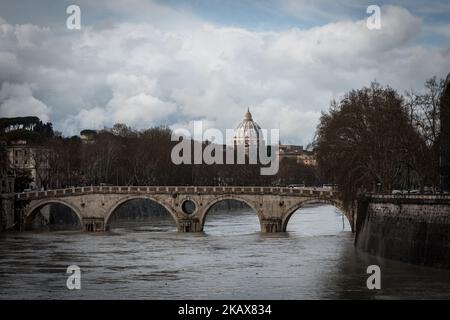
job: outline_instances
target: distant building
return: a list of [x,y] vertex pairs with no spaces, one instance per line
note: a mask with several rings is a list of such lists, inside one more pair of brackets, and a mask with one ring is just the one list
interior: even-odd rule
[[[248,109],[244,116],[244,118],[235,129],[233,141],[234,145],[245,145],[246,149],[252,146],[258,146],[260,142],[263,143],[264,139],[261,128],[253,119],[252,115]],[[295,145],[279,145],[279,160],[288,159],[294,159],[298,163],[302,163],[309,166],[316,166],[316,160],[313,152],[304,150],[303,146]]]
[[300,158],[300,159],[303,163],[304,164],[310,166],[316,166],[317,164],[317,162],[314,153],[310,151],[304,151],[303,155]]
[[261,128],[253,119],[249,109],[249,107],[246,113],[245,112],[244,118],[238,125],[235,130],[233,140],[234,145],[245,145],[246,148],[253,146],[257,147],[264,139]]
[[96,130],[85,129],[80,132],[80,138],[82,141],[82,142],[87,144],[89,143],[93,143],[95,140],[95,138],[98,133]]
[[279,148],[279,154],[280,160],[288,158],[292,159],[299,160],[303,153],[303,146],[295,145],[280,145]]
[[29,186],[30,189],[37,190],[45,187],[45,184],[49,177],[49,172],[50,166],[49,159],[50,161],[51,150],[45,147],[28,145],[26,141],[16,141],[7,147],[7,155],[10,169],[15,176],[17,175],[18,171],[28,171],[33,180]]
[[315,166],[317,163],[313,152],[304,150],[303,146],[295,145],[280,145],[279,148],[279,158],[281,162],[284,159],[293,159],[298,163],[302,163],[309,166]]

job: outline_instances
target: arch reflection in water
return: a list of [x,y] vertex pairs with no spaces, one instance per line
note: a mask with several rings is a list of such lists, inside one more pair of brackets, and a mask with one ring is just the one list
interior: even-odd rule
[[204,218],[204,232],[209,235],[221,235],[225,236],[229,235],[250,234],[260,232],[260,222],[257,214],[253,208],[243,201],[228,199],[221,199],[209,208]]
[[140,198],[128,200],[117,207],[107,219],[107,229],[117,231],[121,229],[131,229],[135,231],[158,232],[177,231],[176,222],[170,213],[160,204],[150,199]]
[[335,235],[344,232],[351,233],[351,227],[347,218],[341,210],[332,205],[316,204],[308,204],[295,211],[290,218],[287,224],[287,232],[301,236],[314,236]]
[[42,231],[76,230],[81,230],[81,223],[80,218],[69,206],[56,202],[50,202],[36,208],[26,217],[25,226],[25,230]]

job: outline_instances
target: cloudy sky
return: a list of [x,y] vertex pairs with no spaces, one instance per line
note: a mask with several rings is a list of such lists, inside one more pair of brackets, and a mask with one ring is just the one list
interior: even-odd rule
[[[35,115],[46,121],[52,121],[55,128],[65,135],[77,134],[84,128],[99,129],[121,121],[139,129],[163,124],[173,127],[186,127],[194,120],[203,120],[207,126],[221,129],[232,128],[240,121],[248,105],[256,121],[264,128],[281,128],[281,140],[285,143],[307,144],[311,141],[322,110],[327,110],[331,99],[338,98],[351,89],[367,85],[375,79],[399,90],[420,89],[426,79],[434,76],[443,77],[450,72],[450,3],[446,1],[381,1],[243,0],[152,0],[100,1],[0,0],[0,117]],[[81,9],[81,30],[69,30],[66,26],[66,7],[76,3]],[[368,4],[381,6],[381,30],[369,30],[366,25]]]

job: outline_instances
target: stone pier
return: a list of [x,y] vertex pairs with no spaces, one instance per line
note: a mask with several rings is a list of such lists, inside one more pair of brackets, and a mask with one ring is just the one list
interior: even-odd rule
[[178,222],[178,231],[181,232],[201,232],[203,231],[203,227],[201,223],[198,219],[180,219]]
[[266,218],[268,219],[263,219],[260,221],[261,225],[261,232],[266,233],[271,233],[287,231],[282,229],[282,220],[278,218]]

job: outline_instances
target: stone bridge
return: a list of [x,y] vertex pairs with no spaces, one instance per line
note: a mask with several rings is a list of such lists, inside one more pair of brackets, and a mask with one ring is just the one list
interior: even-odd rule
[[149,199],[163,206],[175,220],[179,232],[202,232],[207,214],[213,205],[224,200],[235,200],[243,202],[253,209],[259,219],[262,232],[285,232],[291,215],[298,209],[307,204],[321,203],[334,205],[344,213],[350,223],[352,230],[354,230],[356,219],[355,211],[349,212],[344,209],[336,191],[327,189],[311,188],[248,187],[210,187],[150,186],[92,186],[44,191],[20,193],[15,196],[15,204],[16,216],[20,217],[21,230],[30,226],[36,213],[47,204],[57,203],[67,206],[79,217],[83,231],[92,232],[109,230],[109,223],[112,215],[117,208],[126,202],[135,199]]

